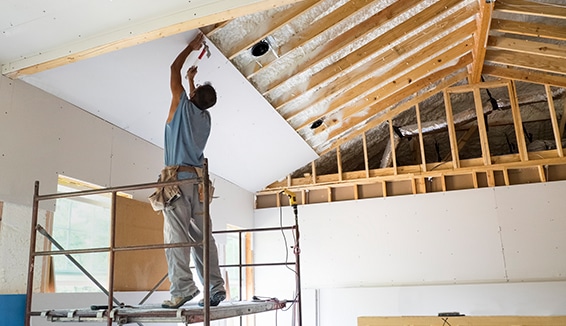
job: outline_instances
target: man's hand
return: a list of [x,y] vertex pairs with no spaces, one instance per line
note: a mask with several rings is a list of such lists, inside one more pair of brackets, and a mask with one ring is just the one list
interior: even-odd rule
[[199,32],[195,37],[188,45],[189,48],[193,51],[199,50],[202,45],[204,40],[204,38],[203,34]]
[[187,79],[192,80],[193,80],[197,72],[197,66],[193,66],[189,68],[187,72]]

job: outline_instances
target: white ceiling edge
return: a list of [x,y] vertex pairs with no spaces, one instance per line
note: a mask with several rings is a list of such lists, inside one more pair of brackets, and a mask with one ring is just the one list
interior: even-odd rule
[[[209,160],[209,170],[213,173],[251,192],[257,192],[274,181],[279,180],[295,170],[316,159],[318,155],[310,147],[221,53],[211,42],[208,42],[212,57],[198,60],[196,51],[188,58],[183,71],[183,75],[190,65],[198,63],[198,73],[194,81],[198,84],[209,80],[218,92],[218,103],[210,110],[212,117],[212,131],[205,152]],[[54,95],[162,148],[164,126],[170,102],[169,77],[169,67],[177,55],[195,35],[197,31],[191,31],[59,67],[32,75],[21,77],[24,81]]]

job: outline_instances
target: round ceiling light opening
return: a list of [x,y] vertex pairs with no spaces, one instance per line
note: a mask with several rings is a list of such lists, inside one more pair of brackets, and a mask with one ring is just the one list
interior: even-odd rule
[[269,51],[269,47],[270,47],[269,43],[265,40],[263,40],[259,42],[252,46],[251,51],[252,55],[256,57],[262,56],[263,55]]

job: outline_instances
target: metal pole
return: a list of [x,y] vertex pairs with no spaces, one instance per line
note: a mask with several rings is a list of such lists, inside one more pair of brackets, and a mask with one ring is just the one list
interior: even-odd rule
[[204,282],[203,286],[204,290],[204,326],[210,326],[210,283],[209,266],[210,262],[209,249],[211,232],[210,229],[210,216],[209,211],[210,207],[209,196],[209,183],[208,160],[206,157],[203,166],[203,199],[204,209],[203,214],[204,222],[203,256],[203,266]]
[[39,181],[35,181],[33,201],[32,215],[31,228],[30,245],[28,265],[27,289],[26,294],[26,311],[25,326],[30,326],[31,310],[32,299],[33,285],[34,269],[35,259],[36,235],[36,228],[38,217],[39,200],[38,199],[39,185]]
[[[69,254],[65,254],[66,257],[82,272],[105,294],[109,297],[109,293],[104,286],[97,281],[95,277],[91,274],[75,259]],[[45,237],[56,247],[61,250],[65,250],[42,226],[38,224],[36,229]],[[114,302],[119,305],[121,303],[117,299],[113,298]]]
[[296,270],[296,282],[297,290],[298,312],[298,326],[302,326],[302,307],[301,292],[300,269],[300,251],[299,238],[300,234],[299,232],[298,213],[297,206],[296,203],[293,207],[295,218],[295,225],[296,241],[294,250],[296,262],[295,268]]
[[112,195],[111,213],[110,234],[110,242],[109,265],[109,285],[108,308],[108,320],[107,325],[112,326],[112,318],[110,315],[110,311],[112,311],[113,292],[114,276],[114,264],[115,252],[114,252],[116,232],[116,206],[117,192],[113,190]]

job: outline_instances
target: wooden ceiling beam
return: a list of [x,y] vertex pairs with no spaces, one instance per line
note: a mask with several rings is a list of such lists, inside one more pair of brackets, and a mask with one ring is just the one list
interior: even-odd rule
[[[393,117],[423,101],[438,92],[458,82],[467,77],[468,73],[464,71],[458,73],[459,70],[463,69],[472,62],[472,55],[469,54],[459,59],[458,63],[454,65],[436,72],[422,80],[414,82],[410,87],[402,90],[402,92],[395,94],[388,102],[383,105],[384,109],[379,110],[380,115],[376,115],[364,122],[363,126],[340,138],[334,145],[327,148],[322,148],[319,155],[322,155],[333,149],[334,147],[351,140],[358,136],[362,133],[376,127],[385,121]],[[430,88],[416,96],[401,104],[393,107],[394,104],[399,102],[413,94],[420,91],[439,80],[443,80],[435,86]],[[379,103],[375,103],[371,108],[378,109]]]
[[493,19],[491,26],[491,30],[496,32],[541,38],[566,41],[566,26],[555,26],[537,23],[527,22],[523,22],[501,19]]
[[485,1],[479,1],[480,3],[479,12],[476,20],[477,26],[477,30],[474,34],[474,39],[475,41],[473,53],[474,60],[470,68],[471,83],[476,83],[480,82],[484,59],[486,50],[486,46],[488,38],[492,14],[494,4],[493,1],[489,2]]
[[[302,129],[318,119],[326,117],[340,111],[343,120],[365,110],[368,104],[382,99],[388,95],[392,89],[398,88],[420,79],[436,67],[452,59],[453,52],[463,55],[462,51],[471,50],[472,44],[470,40],[457,43],[470,34],[474,27],[472,21],[461,28],[456,30],[447,36],[427,46],[414,55],[409,56],[399,63],[394,65],[398,57],[397,51],[389,51],[384,56],[361,67],[359,73],[369,74],[386,66],[393,66],[384,73],[370,78],[358,84],[353,80],[364,77],[345,75],[342,87],[338,81],[333,83],[332,94],[322,94],[326,99],[334,94],[341,94],[328,103],[328,109],[320,116],[313,117],[297,127],[290,118],[289,123],[298,130]],[[407,43],[399,44],[399,53],[406,53],[416,44],[409,39]],[[456,44],[453,49],[449,49],[443,54],[430,59],[436,54],[446,48],[446,44]],[[404,78],[398,78],[404,73]],[[364,94],[363,98],[357,98]],[[348,89],[345,87],[353,87]]]
[[223,49],[223,52],[230,61],[242,52],[248,49],[271,34],[281,29],[282,28],[298,16],[308,11],[322,1],[320,0],[305,0],[292,5],[289,9],[280,12],[276,12],[272,14],[261,23],[261,28],[256,28],[245,33],[242,38],[238,39],[238,42],[229,49]]
[[[430,71],[434,71],[435,66],[438,67],[453,61],[471,51],[472,41],[470,37],[469,39],[452,48],[436,57],[431,58],[405,75],[398,78],[392,82],[385,85],[378,90],[383,97],[372,94],[362,101],[363,107],[363,111],[358,110],[346,111],[342,114],[341,124],[339,128],[330,129],[329,137],[330,139],[342,134],[350,129],[355,129],[356,125],[364,123],[386,108],[396,103],[430,84],[438,81],[438,79],[432,80],[426,75]],[[399,99],[398,93],[408,94]],[[414,85],[420,85],[419,89],[414,89]],[[438,65],[439,61],[442,65]]]
[[[375,53],[382,50],[387,46],[403,36],[411,33],[420,25],[425,24],[443,14],[452,8],[449,4],[456,5],[456,2],[447,4],[438,2],[418,13],[409,20],[406,20],[389,31],[375,38],[375,39],[332,64],[315,73],[310,77],[306,86],[301,85],[301,88],[297,85],[291,88],[289,92],[284,92],[280,97],[272,99],[271,103],[278,111],[285,112],[284,106],[292,101],[300,100],[302,94],[306,94],[310,91],[315,89],[324,83],[336,77],[337,74],[349,70],[361,62],[367,59]],[[434,24],[421,31],[420,34],[427,35],[438,35],[449,26],[453,26],[475,14],[474,6],[466,6],[451,14]],[[355,72],[347,72],[349,75]]]
[[[281,74],[271,80],[258,91],[264,95],[268,91],[288,80],[289,76],[297,75],[303,72],[349,45],[353,42],[363,37],[373,31],[403,14],[412,7],[420,3],[420,0],[403,0],[394,3],[385,9],[378,12],[363,22],[336,37],[331,41],[326,43],[321,46],[314,52],[310,54],[309,58],[303,62],[297,63],[285,74]],[[255,78],[261,78],[262,74],[257,74]]]
[[141,22],[108,32],[97,35],[77,42],[65,44],[51,50],[47,51],[2,65],[2,74],[12,78],[36,73],[125,48],[198,28],[264,10],[301,1],[297,0],[222,0],[188,5],[185,10],[153,20]]
[[486,65],[484,68],[484,74],[493,76],[498,77],[516,80],[533,83],[542,84],[548,84],[553,86],[562,87],[566,87],[566,76],[551,75],[544,73],[535,71],[531,71],[523,70],[511,67],[504,67],[498,66]]
[[[373,1],[361,0],[353,0],[347,2],[329,14],[319,19],[302,29],[297,31],[286,40],[285,43],[278,46],[277,51],[278,56],[281,57],[311,41],[316,37],[330,29],[335,25],[362,11],[366,10],[373,5]],[[271,63],[275,61],[275,58],[266,58],[268,59],[262,62],[262,67],[245,77],[251,78],[255,75],[262,72],[269,67]]]
[[551,18],[566,19],[566,8],[562,5],[556,5],[537,2],[524,0],[497,0],[495,4],[495,10],[500,12],[524,15],[528,15],[540,17]]
[[527,54],[505,50],[487,50],[485,61],[501,65],[518,67],[535,71],[560,74],[566,74],[566,59],[531,54]]
[[491,36],[488,42],[488,49],[493,50],[504,50],[527,54],[531,54],[539,56],[559,58],[566,58],[566,46],[558,44],[554,44],[534,41],[530,40],[523,40],[515,38],[503,37],[497,37]]

